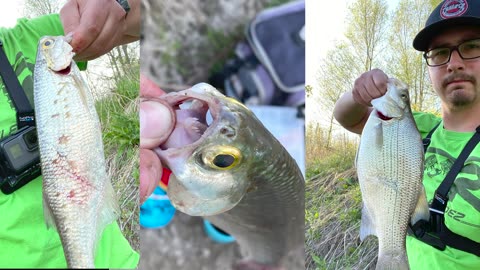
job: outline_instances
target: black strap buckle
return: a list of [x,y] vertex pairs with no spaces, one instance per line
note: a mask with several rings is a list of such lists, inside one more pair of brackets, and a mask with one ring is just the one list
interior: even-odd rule
[[409,224],[408,229],[408,234],[425,243],[439,250],[443,251],[446,247],[445,242],[444,244],[440,238],[439,233],[440,232],[443,220],[443,214],[439,214],[435,212],[430,212],[430,221],[422,220],[417,221],[414,225]]

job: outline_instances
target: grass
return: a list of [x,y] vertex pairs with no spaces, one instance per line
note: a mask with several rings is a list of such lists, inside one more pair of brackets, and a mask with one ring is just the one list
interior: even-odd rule
[[321,269],[374,269],[377,255],[377,239],[369,236],[364,242],[360,242],[359,236],[361,213],[361,195],[354,165],[356,149],[356,144],[352,142],[336,142],[331,148],[322,147],[316,148],[318,153],[307,152],[309,163],[307,164],[305,217],[306,227],[305,237],[306,241],[306,269],[314,270]]
[[111,94],[96,102],[96,106],[102,126],[102,130],[105,154],[108,168],[108,173],[117,196],[121,211],[118,221],[120,228],[132,247],[139,252],[139,188],[139,129],[138,106],[139,72],[138,68],[132,68],[132,73],[124,76],[117,82],[116,87]]

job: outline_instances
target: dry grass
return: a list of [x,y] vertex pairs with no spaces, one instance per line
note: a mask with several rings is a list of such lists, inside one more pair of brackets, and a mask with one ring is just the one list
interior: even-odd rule
[[361,210],[361,196],[354,168],[352,168],[342,173],[330,173],[321,177],[314,177],[307,180],[306,191],[307,200],[306,205],[306,269],[369,269],[374,268],[377,254],[377,242],[375,238],[368,238],[362,244],[359,239],[359,230]]
[[361,215],[361,194],[354,164],[357,145],[356,141],[348,140],[347,137],[339,138],[328,146],[325,140],[325,133],[323,129],[318,127],[309,127],[307,134],[307,140],[317,147],[309,147],[306,154],[308,162],[307,167],[305,216],[306,224],[305,244],[306,250],[306,269],[312,270],[321,269],[374,269],[378,251],[376,237],[368,237],[364,242],[360,242],[359,235]]

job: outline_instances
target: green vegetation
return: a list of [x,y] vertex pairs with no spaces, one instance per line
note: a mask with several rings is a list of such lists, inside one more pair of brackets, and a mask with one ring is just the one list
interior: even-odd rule
[[120,228],[135,250],[139,251],[139,236],[138,232],[140,228],[138,220],[139,216],[139,157],[139,129],[138,106],[139,70],[138,65],[128,74],[121,76],[111,94],[96,102],[96,106],[102,126],[102,130],[105,154],[108,168],[108,173],[111,179],[114,189],[117,193],[117,196],[121,211],[120,217],[118,221]]

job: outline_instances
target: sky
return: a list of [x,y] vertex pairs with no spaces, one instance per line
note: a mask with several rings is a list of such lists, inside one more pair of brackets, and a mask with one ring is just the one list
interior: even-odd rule
[[[313,85],[314,91],[318,84],[317,79],[320,64],[327,51],[333,47],[334,41],[343,39],[346,26],[345,20],[348,11],[348,7],[354,0],[321,1],[319,0],[306,0],[306,85]],[[307,102],[307,106],[306,111],[307,115],[313,115],[317,116],[321,115],[330,116],[329,112],[325,113],[319,105]],[[400,0],[386,0],[390,9],[395,8]],[[324,124],[328,120],[328,116],[324,119],[315,118],[315,119],[307,117],[307,121],[314,120]]]
[[15,25],[17,19],[22,17],[23,1],[24,0],[12,0],[10,1],[2,1],[2,6],[0,9],[0,27],[11,27]]

